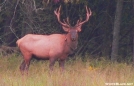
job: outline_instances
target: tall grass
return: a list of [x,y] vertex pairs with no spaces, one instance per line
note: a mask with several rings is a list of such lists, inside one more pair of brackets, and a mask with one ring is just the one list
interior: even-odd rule
[[96,60],[92,60],[88,59],[83,61],[78,57],[77,57],[78,59],[74,61],[70,60],[67,61],[65,65],[65,69],[64,73],[61,73],[60,69],[57,61],[54,67],[54,71],[52,72],[49,71],[49,66],[48,68],[49,62],[47,61],[35,61],[37,60],[32,61],[30,66],[29,73],[28,75],[22,76],[19,70],[19,65],[21,64],[22,58],[21,56],[17,56],[14,54],[6,57],[0,56],[0,86],[106,86],[108,82],[109,83],[114,83],[119,84],[123,83],[127,83],[131,84],[128,86],[133,86],[134,84],[134,69],[131,64],[121,63],[111,63],[110,61],[104,60],[100,61]]

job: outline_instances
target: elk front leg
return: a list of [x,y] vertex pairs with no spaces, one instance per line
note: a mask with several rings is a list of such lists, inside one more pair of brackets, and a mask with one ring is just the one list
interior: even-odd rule
[[55,63],[55,59],[51,59],[49,60],[50,62],[49,67],[51,71],[53,71],[53,67]]
[[60,66],[62,73],[64,70],[64,66],[65,60],[59,60],[59,66]]

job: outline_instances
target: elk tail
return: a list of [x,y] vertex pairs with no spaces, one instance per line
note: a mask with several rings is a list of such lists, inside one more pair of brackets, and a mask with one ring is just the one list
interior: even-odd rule
[[16,43],[19,48],[20,45],[20,41],[22,40],[18,39]]

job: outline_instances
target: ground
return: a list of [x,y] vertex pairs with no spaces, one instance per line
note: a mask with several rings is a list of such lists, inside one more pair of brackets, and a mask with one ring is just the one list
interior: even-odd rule
[[32,60],[29,71],[29,74],[27,75],[21,75],[20,70],[19,72],[19,67],[23,59],[21,55],[11,54],[13,55],[5,56],[0,55],[0,86],[120,86],[118,85],[125,86],[134,86],[134,69],[131,64],[121,63],[111,63],[111,62],[107,60],[87,59],[83,61],[81,60],[79,56],[78,56],[76,60],[72,60],[70,59],[66,61],[65,67],[65,71],[63,72],[61,72],[57,61],[54,67],[54,71],[52,72],[49,71],[49,61],[42,61]]

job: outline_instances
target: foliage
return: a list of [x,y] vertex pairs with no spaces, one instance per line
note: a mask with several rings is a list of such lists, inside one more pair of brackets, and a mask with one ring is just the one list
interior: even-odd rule
[[[87,53],[94,56],[98,56],[99,58],[103,56],[108,58],[110,57],[111,49],[112,37],[113,25],[115,14],[115,12],[116,0],[64,0],[1,0],[0,3],[0,33],[0,45],[15,46],[16,46],[15,41],[19,38],[23,36],[28,33],[41,34],[43,34],[64,33],[59,23],[58,23],[53,11],[61,5],[62,6],[61,13],[61,20],[65,19],[65,18],[69,17],[72,26],[75,25],[76,21],[81,18],[85,19],[86,12],[85,9],[85,5],[86,5],[91,8],[93,14],[92,15],[90,19],[82,28],[82,32],[80,33],[79,40],[79,44],[78,49],[76,53],[77,55],[81,55],[83,56],[87,54]],[[131,61],[132,59],[132,33],[133,23],[134,21],[132,12],[133,8],[131,0],[128,0],[124,2],[122,17],[121,27],[119,49],[119,56],[118,60],[121,61],[119,60]],[[54,1],[59,1],[55,3]]]

